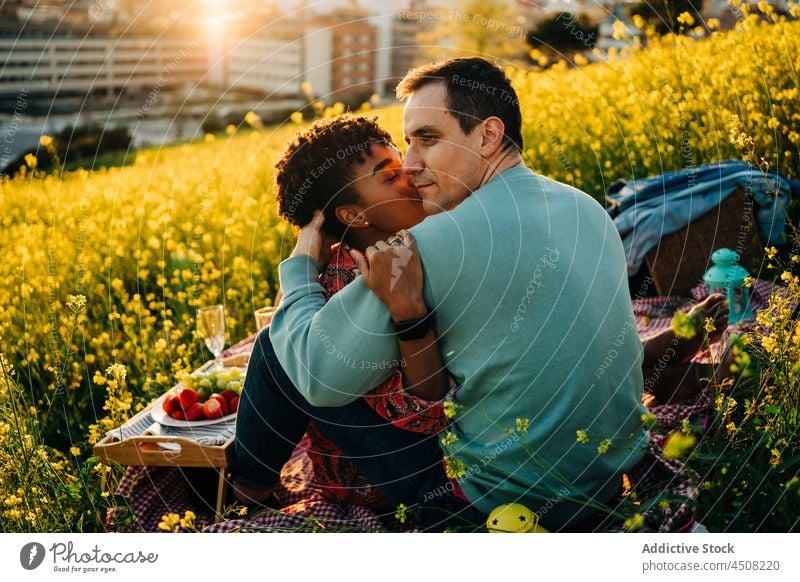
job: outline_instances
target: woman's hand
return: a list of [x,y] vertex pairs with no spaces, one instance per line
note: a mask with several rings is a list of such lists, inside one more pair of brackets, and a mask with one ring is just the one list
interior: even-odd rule
[[331,250],[332,240],[322,229],[325,219],[324,214],[320,211],[315,211],[312,220],[306,225],[300,229],[295,248],[290,256],[306,255],[317,261],[322,269],[326,267],[331,257]]
[[423,287],[424,283],[422,266],[413,237],[408,231],[403,230],[392,239],[392,244],[380,241],[366,249],[366,256],[358,251],[354,250],[350,252],[357,265],[365,283],[386,306],[395,322],[423,318],[429,313],[423,297]]

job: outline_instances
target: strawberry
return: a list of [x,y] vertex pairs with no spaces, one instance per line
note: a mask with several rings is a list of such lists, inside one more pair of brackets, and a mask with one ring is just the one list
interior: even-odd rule
[[[202,405],[202,406],[205,417],[210,420],[213,419],[220,418],[224,415],[222,411],[222,405],[223,405],[219,399],[212,397]],[[224,399],[221,400],[224,402]]]
[[167,414],[171,416],[172,412],[179,409],[180,405],[177,394],[173,393],[168,393],[162,405],[163,409]]
[[229,412],[232,414],[237,412],[240,399],[240,397],[239,396],[235,396],[230,400],[229,405]]
[[229,389],[224,389],[220,394],[226,401],[230,408],[230,403],[232,399],[238,397],[238,395],[233,391]]
[[215,394],[210,397],[210,400],[214,399],[218,401],[222,410],[222,416],[227,416],[229,413],[229,408],[227,400],[222,396],[218,394]]
[[189,388],[184,388],[178,393],[178,397],[180,401],[180,404],[184,411],[187,411],[191,406],[193,404],[199,401],[199,397],[197,393],[193,389]]
[[205,416],[203,404],[199,402],[195,402],[186,410],[185,414],[186,420],[190,421],[205,420]]
[[171,417],[176,420],[186,420],[184,412],[180,409],[177,409],[170,413]]

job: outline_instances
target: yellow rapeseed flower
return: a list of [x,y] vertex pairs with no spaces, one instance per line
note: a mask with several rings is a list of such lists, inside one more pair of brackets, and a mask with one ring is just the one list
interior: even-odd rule
[[650,412],[641,415],[641,419],[642,423],[646,429],[650,430],[656,424],[657,420],[656,416]]
[[405,504],[401,503],[397,506],[397,510],[395,514],[395,518],[402,524],[406,523],[408,507]]
[[67,296],[67,300],[66,304],[69,309],[74,313],[79,313],[85,310],[86,306],[86,297],[83,295],[71,295],[71,294]]
[[455,434],[451,431],[447,431],[444,436],[441,440],[442,445],[446,447],[451,446],[456,443],[458,439]]
[[187,529],[191,530],[195,528],[196,515],[192,510],[187,510],[184,515],[179,521],[180,525],[183,529]]
[[461,407],[454,402],[450,401],[446,401],[443,405],[443,412],[446,417],[451,420],[456,417],[457,409]]
[[245,115],[244,119],[247,124],[256,129],[260,129],[264,126],[260,116],[254,112],[250,111]]
[[675,314],[670,323],[671,328],[676,337],[683,339],[691,339],[695,337],[697,333],[697,328],[695,319],[686,312],[679,312]]
[[693,447],[696,442],[696,438],[692,435],[687,435],[679,431],[677,431],[670,434],[667,438],[664,444],[662,456],[666,459],[677,459],[681,458]]
[[115,363],[108,367],[106,371],[107,375],[113,377],[119,384],[126,379],[127,371],[126,367],[121,364]]
[[626,37],[627,31],[625,24],[621,20],[616,20],[613,24],[613,28],[612,37],[616,40],[620,40]]
[[463,462],[450,456],[444,455],[446,477],[453,479],[459,479],[466,474],[466,467]]
[[172,532],[179,532],[180,526],[181,516],[176,513],[163,514],[157,527],[163,531]]
[[630,518],[625,521],[624,525],[628,531],[633,532],[637,531],[643,528],[645,523],[644,517],[640,513],[636,513]]
[[767,353],[774,354],[778,349],[778,343],[774,336],[764,336],[761,339],[762,348],[763,347]]

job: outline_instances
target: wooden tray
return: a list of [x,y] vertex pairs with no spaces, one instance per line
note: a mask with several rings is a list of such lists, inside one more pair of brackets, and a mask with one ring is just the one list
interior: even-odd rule
[[[126,465],[193,467],[226,468],[231,464],[233,452],[232,444],[235,437],[231,436],[223,445],[204,445],[184,437],[153,435],[141,435],[120,441],[112,435],[108,435],[95,445],[93,449],[94,455]],[[180,446],[180,450],[170,450],[160,447],[159,443],[174,443]],[[134,418],[148,414],[152,404],[139,413]]]

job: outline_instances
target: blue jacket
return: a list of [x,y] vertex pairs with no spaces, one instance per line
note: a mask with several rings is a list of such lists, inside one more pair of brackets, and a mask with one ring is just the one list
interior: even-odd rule
[[[696,218],[715,208],[740,186],[753,196],[756,210],[756,221],[764,243],[780,245],[785,243],[785,211],[792,194],[800,197],[800,183],[772,173],[768,181],[761,172],[740,161],[729,160],[717,163],[691,167],[626,183],[619,189],[609,192],[607,197],[614,205],[608,210],[622,238],[626,256],[628,275],[632,276],[638,271],[647,253],[656,246],[662,237],[678,230]],[[778,187],[779,197],[771,193]]]

